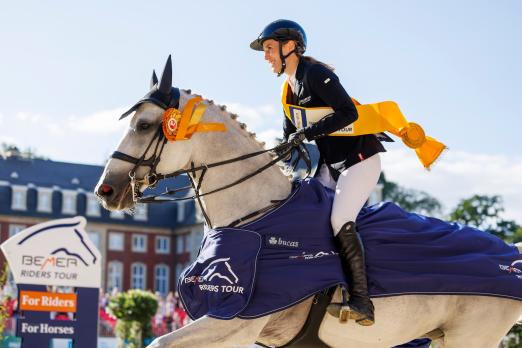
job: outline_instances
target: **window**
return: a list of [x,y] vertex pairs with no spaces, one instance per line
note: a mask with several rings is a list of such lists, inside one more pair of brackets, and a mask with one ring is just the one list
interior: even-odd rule
[[68,190],[63,190],[62,193],[62,214],[68,214],[72,215],[76,214],[76,201],[77,193],[76,191]]
[[146,252],[147,246],[147,237],[146,235],[138,234],[133,234],[132,237],[132,251],[137,252]]
[[178,222],[182,222],[184,220],[185,214],[185,206],[186,202],[184,201],[179,201],[177,204],[177,220]]
[[184,236],[185,238],[185,252],[190,252],[192,248],[192,234],[189,233]]
[[9,227],[9,237],[11,237],[15,235],[23,230],[27,227],[26,225],[16,224],[10,224]]
[[117,288],[120,291],[122,291],[123,270],[123,266],[121,262],[117,261],[111,261],[108,263],[107,282],[107,291],[111,292],[113,288]]
[[48,213],[52,212],[52,197],[53,189],[51,188],[37,188],[37,211],[40,212],[44,212]]
[[89,238],[91,241],[96,247],[98,250],[100,247],[100,237],[98,232],[90,231],[87,232]]
[[131,288],[145,290],[146,286],[146,266],[142,263],[133,263],[131,266]]
[[176,237],[176,241],[177,247],[176,246],[177,254],[182,254],[188,251],[187,245],[188,243],[188,238],[189,234],[181,234]]
[[177,250],[177,254],[181,254],[192,251],[191,250],[192,246],[191,240],[192,242],[192,236],[189,232],[184,234],[178,235],[176,238]]
[[11,209],[14,210],[27,210],[27,187],[18,185],[13,185],[12,188],[12,196]]
[[87,193],[86,196],[86,215],[89,216],[101,216],[100,204],[99,204],[97,199],[95,195],[92,193]]
[[169,254],[170,252],[170,237],[164,236],[156,236],[155,251],[156,253],[161,254]]
[[169,288],[169,267],[166,265],[156,265],[155,268],[155,283],[154,290],[162,294],[162,295],[166,295],[170,289]]
[[123,251],[124,247],[124,237],[123,233],[119,233],[111,232],[109,234],[109,250],[122,251]]
[[180,263],[177,263],[176,268],[176,279],[179,279],[184,268],[184,265]]
[[110,213],[110,217],[116,219],[124,219],[124,212],[122,211],[111,211]]
[[147,205],[142,203],[138,203],[135,207],[134,219],[140,221],[146,221],[147,219]]

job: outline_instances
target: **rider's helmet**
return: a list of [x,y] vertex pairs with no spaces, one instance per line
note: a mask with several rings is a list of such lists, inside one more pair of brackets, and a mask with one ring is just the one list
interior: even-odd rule
[[[302,54],[305,52],[307,44],[306,34],[303,28],[297,23],[293,21],[284,19],[280,19],[272,22],[265,27],[258,37],[258,38],[251,42],[250,47],[251,48],[258,51],[263,51],[263,42],[269,39],[273,39],[280,42],[279,48],[282,64],[282,68],[279,76],[283,73],[286,67],[286,58],[293,53]],[[294,40],[296,43],[296,49],[285,56],[282,52],[282,47],[281,43],[289,40]]]
[[279,41],[285,41],[292,40],[296,41],[300,55],[306,50],[307,41],[306,34],[303,28],[297,23],[290,20],[281,19],[272,22],[265,27],[258,37],[250,44],[250,48],[260,51],[264,51],[262,45],[265,40],[272,39]]

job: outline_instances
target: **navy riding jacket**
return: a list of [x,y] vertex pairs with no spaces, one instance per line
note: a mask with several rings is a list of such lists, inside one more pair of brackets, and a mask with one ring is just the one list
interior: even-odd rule
[[[315,140],[320,154],[319,167],[323,162],[328,166],[333,178],[337,180],[340,173],[351,166],[379,152],[385,152],[384,148],[375,135],[349,136],[326,136],[354,122],[358,117],[356,108],[350,97],[341,84],[336,74],[324,65],[317,63],[312,63],[300,57],[295,77],[296,79],[295,90],[287,95],[287,102],[302,107],[323,107],[327,106],[333,109],[334,113],[327,115],[318,122],[305,127],[304,132],[308,141]],[[288,118],[284,116],[284,139],[286,140],[291,133],[295,132],[296,128]]]

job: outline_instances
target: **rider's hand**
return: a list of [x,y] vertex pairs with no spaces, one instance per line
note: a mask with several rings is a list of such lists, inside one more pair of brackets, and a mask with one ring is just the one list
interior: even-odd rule
[[286,163],[290,161],[292,157],[292,147],[287,145],[289,144],[288,143],[284,141],[277,147],[276,148],[276,155],[281,157],[280,160]]
[[287,142],[293,146],[297,147],[298,146],[306,139],[304,131],[304,129],[300,129],[295,132],[289,135]]

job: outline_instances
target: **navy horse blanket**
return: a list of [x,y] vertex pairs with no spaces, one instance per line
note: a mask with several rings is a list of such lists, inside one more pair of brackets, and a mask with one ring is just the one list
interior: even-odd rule
[[[300,182],[284,203],[261,218],[237,228],[219,228],[206,231],[196,261],[183,271],[178,281],[178,291],[189,315],[193,320],[205,315],[219,319],[244,318],[256,318],[290,307],[326,288],[346,283],[334,242],[330,221],[333,192],[325,188],[316,179],[308,179]],[[363,208],[356,221],[365,248],[370,297],[382,297],[409,294],[459,294],[495,296],[522,300],[522,270],[516,267],[522,260],[517,248],[488,233],[466,226],[407,212],[393,203],[386,202]]]

